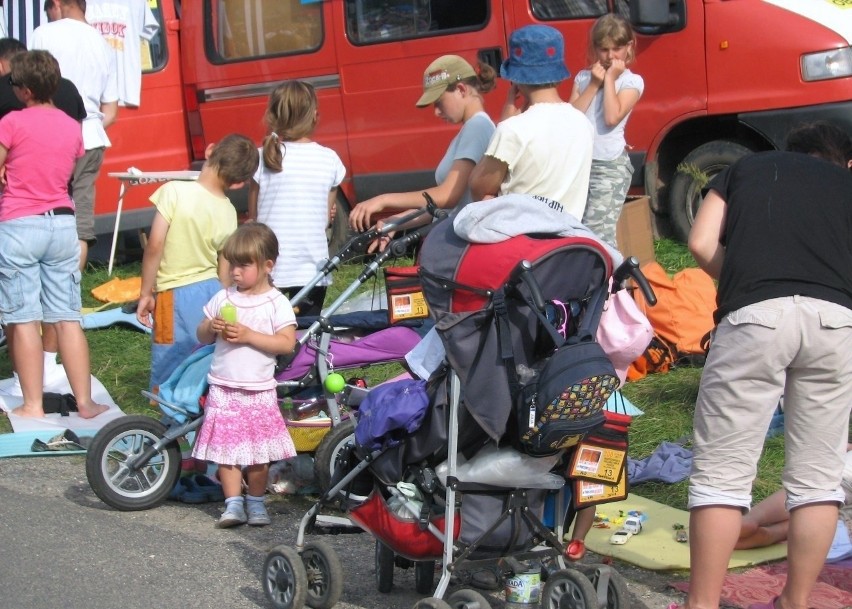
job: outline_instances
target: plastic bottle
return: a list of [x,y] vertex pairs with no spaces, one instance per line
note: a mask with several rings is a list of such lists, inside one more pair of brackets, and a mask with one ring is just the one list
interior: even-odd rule
[[285,397],[281,403],[281,408],[282,414],[285,420],[294,420],[293,401],[291,397]]
[[292,420],[300,420],[316,416],[321,413],[326,405],[326,400],[316,397],[303,400],[292,400]]
[[230,323],[237,323],[237,310],[236,306],[229,302],[225,302],[221,307],[219,312],[220,316],[225,322]]

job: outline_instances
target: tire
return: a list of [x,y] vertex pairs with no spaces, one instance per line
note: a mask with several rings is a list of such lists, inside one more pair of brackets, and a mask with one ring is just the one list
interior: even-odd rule
[[304,607],[308,591],[308,583],[306,571],[302,559],[294,549],[287,546],[280,545],[271,550],[264,561],[262,580],[263,588],[267,599],[275,609],[300,609]]
[[419,561],[414,563],[415,575],[415,589],[418,594],[428,594],[434,591],[434,582],[436,561]]
[[606,604],[604,609],[630,609],[630,595],[627,590],[627,585],[620,573],[608,565],[589,565],[582,571],[588,575],[596,591],[602,575],[608,573],[609,576],[606,585]]
[[348,221],[349,217],[349,207],[342,195],[338,194],[335,205],[335,217],[327,233],[329,244],[329,252],[330,256],[335,255],[345,244],[352,234]]
[[573,609],[598,609],[597,596],[595,588],[587,577],[575,569],[563,569],[550,574],[543,588],[540,603],[540,609],[558,609],[566,607]]
[[[697,179],[692,171],[683,171],[679,168],[674,174],[669,191],[669,211],[675,236],[685,243],[701,202],[701,190],[706,184],[705,180]],[[752,151],[744,146],[730,141],[718,140],[706,143],[692,150],[684,159],[680,166],[688,166],[707,177],[707,181],[738,160]]]
[[106,425],[97,433],[88,449],[86,457],[86,473],[88,481],[95,494],[105,503],[120,511],[133,511],[150,509],[165,501],[178,479],[181,457],[179,448],[174,441],[140,467],[131,471],[125,464],[129,457],[140,454],[147,448],[160,440],[166,432],[166,426],[149,416],[124,416]]
[[381,593],[385,594],[390,592],[393,586],[394,564],[394,552],[380,541],[376,540],[375,544],[375,566],[377,590]]
[[431,597],[429,598],[421,599],[414,605],[413,609],[451,609],[450,605],[446,602],[441,599]]
[[343,584],[343,570],[342,565],[336,553],[326,542],[318,540],[306,544],[301,554],[307,577],[307,595],[306,604],[314,609],[331,609],[339,600],[342,594]]
[[315,451],[314,460],[314,468],[315,478],[320,488],[320,492],[324,494],[331,486],[331,481],[338,455],[342,447],[349,441],[354,441],[354,421],[350,418],[342,421],[331,429],[323,438]]
[[451,609],[491,609],[490,605],[483,595],[471,589],[459,589],[454,592],[448,597],[447,602]]

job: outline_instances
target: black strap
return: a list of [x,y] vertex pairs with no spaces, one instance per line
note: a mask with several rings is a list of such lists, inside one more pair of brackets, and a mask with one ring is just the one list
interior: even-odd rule
[[521,387],[517,374],[507,307],[504,288],[500,288],[494,292],[492,299],[492,304],[495,316],[495,323],[500,351],[500,356],[506,370],[510,392],[514,402],[514,400]]

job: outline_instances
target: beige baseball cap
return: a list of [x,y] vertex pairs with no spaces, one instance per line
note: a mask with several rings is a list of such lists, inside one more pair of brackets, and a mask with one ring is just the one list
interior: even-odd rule
[[426,69],[423,76],[423,93],[416,103],[417,108],[432,105],[450,85],[465,79],[476,76],[476,71],[465,59],[456,55],[444,55],[432,62]]

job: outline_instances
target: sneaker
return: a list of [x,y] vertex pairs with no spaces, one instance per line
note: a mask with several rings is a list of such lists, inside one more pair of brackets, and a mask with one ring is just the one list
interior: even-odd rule
[[227,505],[226,509],[216,524],[216,528],[228,528],[243,524],[247,522],[246,512],[243,506],[238,502],[234,502]]
[[271,524],[271,520],[263,502],[253,502],[247,502],[247,507],[248,517],[247,521],[250,526],[265,526]]

